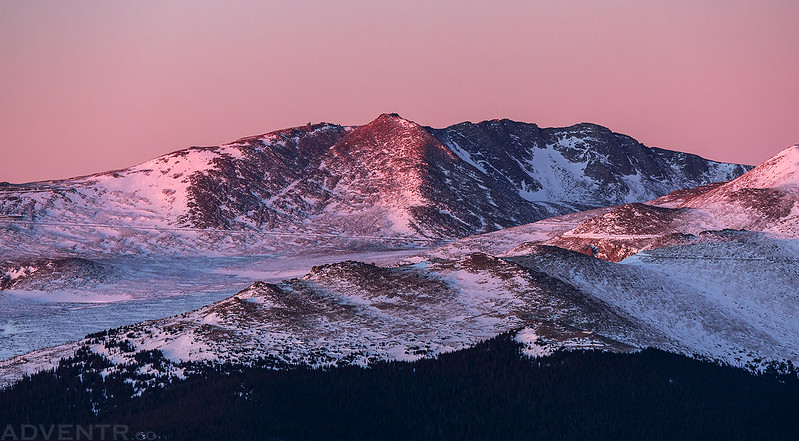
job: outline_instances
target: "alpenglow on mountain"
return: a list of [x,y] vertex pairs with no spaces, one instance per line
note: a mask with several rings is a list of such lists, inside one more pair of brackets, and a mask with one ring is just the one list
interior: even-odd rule
[[[585,209],[649,200],[674,190],[728,180],[747,172],[749,166],[709,161],[695,155],[644,146],[632,138],[587,122],[566,128],[540,128],[534,124],[502,120],[458,124],[442,129],[427,128],[393,114],[384,114],[364,126],[345,126],[323,123],[282,130],[215,147],[194,147],[168,154],[131,168],[66,180],[0,185],[0,213],[17,215],[27,227],[8,230],[3,252],[40,254],[64,248],[75,252],[186,252],[200,248],[239,250],[280,245],[282,237],[235,238],[215,236],[209,230],[324,234],[349,237],[422,237],[434,239],[456,238],[522,224]],[[121,228],[122,234],[98,234],[97,228]]]

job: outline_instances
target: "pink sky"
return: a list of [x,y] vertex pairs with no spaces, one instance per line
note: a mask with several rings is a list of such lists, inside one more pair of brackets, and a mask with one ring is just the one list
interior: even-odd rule
[[692,152],[715,159],[756,164],[799,139],[799,2],[793,1],[473,1],[160,1],[50,1],[8,1],[0,3],[0,181],[20,182],[73,176],[129,166],[168,152],[193,145],[213,145],[282,128],[322,121],[351,125],[364,124],[384,112],[394,112],[425,125],[440,127],[466,120],[476,121],[505,117],[546,126],[563,126],[585,121],[601,124],[650,145]]

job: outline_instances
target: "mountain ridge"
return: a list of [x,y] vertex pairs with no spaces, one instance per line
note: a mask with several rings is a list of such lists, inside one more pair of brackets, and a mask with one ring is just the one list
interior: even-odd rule
[[[11,232],[19,243],[30,243],[32,249],[41,249],[35,234],[53,237],[52,244],[68,236],[78,249],[99,252],[172,252],[176,250],[258,248],[267,253],[283,243],[252,236],[240,239],[221,238],[200,232],[192,235],[174,232],[175,228],[231,230],[254,233],[268,230],[339,235],[449,239],[519,225],[560,214],[628,202],[642,202],[677,189],[727,180],[748,171],[748,166],[707,161],[698,156],[645,147],[628,136],[615,133],[604,127],[585,123],[565,128],[540,128],[534,124],[502,120],[458,124],[442,129],[427,128],[393,114],[384,114],[366,125],[351,127],[322,123],[280,130],[216,146],[179,150],[132,167],[65,180],[3,185],[0,189],[0,213],[23,216],[29,223]],[[110,229],[127,226],[174,230],[146,235],[136,231],[125,234],[69,231],[46,222],[105,225]]]

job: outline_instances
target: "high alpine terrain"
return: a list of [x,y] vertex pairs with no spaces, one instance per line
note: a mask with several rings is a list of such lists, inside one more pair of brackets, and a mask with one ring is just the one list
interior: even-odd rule
[[[323,261],[303,272],[307,259],[284,279],[268,278],[194,310],[94,333],[76,341],[0,360],[0,379],[9,384],[27,374],[58,365],[58,359],[80,353],[104,358],[106,374],[122,375],[155,352],[161,361],[138,368],[131,383],[142,390],[166,378],[184,378],[186,362],[250,366],[268,359],[277,366],[369,365],[390,360],[418,360],[469,347],[508,331],[529,355],[545,355],[564,347],[626,352],[653,347],[757,369],[769,361],[799,361],[799,329],[792,320],[799,310],[794,281],[799,274],[795,223],[799,204],[794,178],[799,168],[799,147],[787,149],[757,168],[707,161],[692,155],[645,147],[628,137],[588,123],[557,130],[504,120],[460,124],[444,129],[428,129],[394,115],[384,115],[363,127],[313,125],[245,139],[221,147],[183,150],[131,169],[67,181],[6,186],[3,201],[6,212],[21,216],[8,223],[5,236],[28,241],[2,245],[20,255],[59,251],[68,256],[6,263],[4,287],[47,289],[47,280],[113,289],[120,276],[104,269],[118,264],[93,257],[128,252],[135,254],[213,252],[218,256],[268,250],[273,253],[333,241]],[[387,237],[407,246],[415,240],[449,241],[438,248],[408,248],[377,259]],[[254,271],[241,261],[224,271]],[[336,259],[330,250],[349,251],[347,258]],[[84,230],[69,231],[68,225],[86,225]]]
[[534,124],[502,120],[458,124],[444,129],[427,128],[393,114],[384,114],[364,126],[352,127],[320,123],[242,139],[219,147],[194,147],[172,153],[134,167],[67,180],[0,185],[0,250],[6,258],[86,257],[136,253],[196,255],[200,251],[238,255],[295,248],[322,247],[325,242],[350,248],[369,243],[387,246],[422,240],[446,240],[528,223],[555,215],[630,202],[643,202],[676,190],[733,179],[748,170],[747,166],[709,161],[694,155],[643,146],[632,138],[589,123],[565,128],[540,128]]

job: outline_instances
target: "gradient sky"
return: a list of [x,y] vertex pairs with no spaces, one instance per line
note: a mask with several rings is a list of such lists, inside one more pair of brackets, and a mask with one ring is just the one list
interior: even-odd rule
[[799,2],[790,0],[549,1],[247,1],[183,0],[119,1],[0,1],[0,181],[20,182],[67,177],[125,167],[191,145],[214,145],[273,130],[322,121],[351,125],[364,124],[384,112],[396,112],[421,124],[440,127],[466,120],[508,118],[550,126],[563,126],[585,121],[598,123],[650,145],[697,153],[713,159],[756,164],[799,139]]

